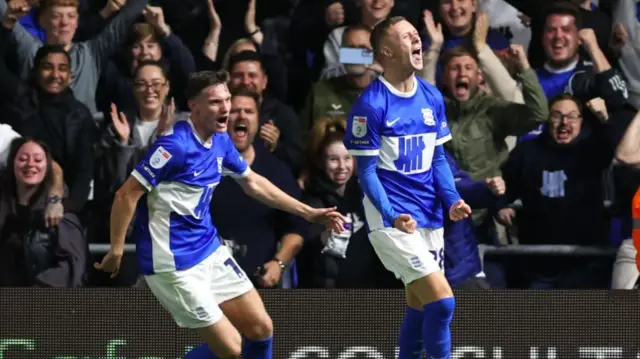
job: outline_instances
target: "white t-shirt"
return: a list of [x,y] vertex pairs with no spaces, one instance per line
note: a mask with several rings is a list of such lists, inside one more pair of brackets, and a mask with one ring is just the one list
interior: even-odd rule
[[158,120],[148,121],[144,121],[137,119],[135,126],[135,128],[141,140],[141,143],[147,146],[149,145],[150,140],[155,132],[158,126]]
[[4,124],[0,124],[0,168],[6,166],[10,149],[11,142],[16,138],[22,137],[18,133],[13,130],[9,125]]

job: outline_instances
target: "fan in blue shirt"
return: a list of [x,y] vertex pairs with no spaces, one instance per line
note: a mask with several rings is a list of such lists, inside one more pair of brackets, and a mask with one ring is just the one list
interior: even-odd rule
[[[210,217],[210,203],[213,192],[223,175],[229,175],[238,180],[245,193],[266,204],[303,217],[309,221],[328,224],[340,233],[344,219],[334,208],[314,209],[287,195],[263,177],[253,172],[235,148],[226,131],[231,97],[226,84],[229,78],[228,73],[206,71],[191,76],[186,91],[192,116],[189,120],[176,123],[172,129],[154,143],[123,186],[117,191],[111,213],[111,250],[95,268],[117,275],[122,257],[126,232],[135,210],[137,217],[135,231],[139,264],[146,283],[159,301],[171,314],[179,326],[193,329],[208,343],[193,349],[185,358],[194,359],[240,357],[251,359],[269,359],[272,355],[272,324],[260,298],[247,276],[237,264],[226,247],[220,245],[220,239]],[[233,323],[246,323],[243,340]]]
[[437,89],[415,76],[415,71],[422,69],[422,44],[417,30],[403,17],[393,17],[378,24],[372,33],[372,43],[376,57],[385,73],[364,91],[354,105],[348,119],[345,145],[356,158],[360,183],[365,195],[364,206],[370,241],[384,266],[403,281],[407,289],[409,308],[401,329],[399,359],[420,358],[423,348],[429,358],[450,358],[450,324],[455,305],[453,294],[443,274],[444,248],[442,203],[450,210],[448,214],[453,221],[465,218],[472,212],[456,191],[453,177],[445,157],[442,144],[451,138],[446,120],[443,98]]

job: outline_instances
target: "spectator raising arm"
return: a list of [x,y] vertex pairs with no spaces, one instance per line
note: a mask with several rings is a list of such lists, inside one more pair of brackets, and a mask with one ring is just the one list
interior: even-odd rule
[[249,35],[252,40],[260,47],[263,44],[264,36],[261,30],[256,24],[256,0],[249,0],[248,8],[245,17],[244,22],[245,30]]
[[213,2],[214,0],[208,0],[208,12],[210,23],[210,30],[204,42],[202,49],[203,54],[212,62],[215,63],[218,55],[220,32],[221,34],[222,25],[221,20],[216,10]]
[[88,41],[87,44],[92,53],[95,64],[95,68],[100,72],[109,59],[119,48],[124,43],[130,27],[143,11],[147,4],[147,0],[129,0],[126,5],[122,8],[120,12],[102,32],[94,38]]
[[640,112],[637,112],[635,116],[617,147],[616,154],[616,159],[625,164],[640,169]]
[[476,16],[476,22],[473,37],[473,43],[478,55],[479,65],[485,80],[494,95],[509,102],[524,103],[522,92],[518,86],[518,84],[511,76],[505,67],[486,41],[488,30],[489,32],[489,20],[486,12],[478,12]]
[[491,108],[491,118],[495,124],[495,128],[502,133],[503,138],[510,136],[521,136],[548,120],[548,105],[546,96],[537,78],[536,74],[529,64],[523,47],[519,45],[511,45],[511,49],[512,55],[516,57],[518,61],[519,70],[518,79],[522,82],[524,103],[522,104],[500,100]]
[[426,31],[430,40],[430,45],[428,50],[423,55],[423,69],[418,72],[418,75],[424,80],[435,86],[437,85],[436,76],[438,62],[442,46],[444,42],[444,37],[442,27],[440,23],[436,25],[431,11],[425,10],[423,14],[423,19]]

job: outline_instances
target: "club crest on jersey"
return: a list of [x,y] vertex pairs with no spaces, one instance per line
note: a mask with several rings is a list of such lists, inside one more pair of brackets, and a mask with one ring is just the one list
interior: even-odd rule
[[222,173],[222,167],[223,161],[223,157],[217,157],[217,164],[218,172],[221,173]]
[[436,125],[435,124],[435,122],[433,112],[430,108],[424,108],[421,110],[425,125],[432,126]]
[[172,157],[172,155],[165,149],[161,146],[159,146],[153,154],[150,159],[149,162],[152,168],[157,169],[159,169],[163,167]]
[[367,133],[367,118],[363,116],[354,116],[353,119],[352,128],[352,132],[353,136],[357,138],[361,138],[365,136]]

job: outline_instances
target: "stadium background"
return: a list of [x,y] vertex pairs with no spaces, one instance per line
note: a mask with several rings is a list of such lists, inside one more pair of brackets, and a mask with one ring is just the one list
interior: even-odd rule
[[[640,294],[636,291],[508,291],[456,291],[458,305],[453,325],[453,358],[532,359],[572,358],[640,358],[640,322],[636,319],[640,310]],[[178,358],[190,347],[200,342],[195,335],[177,327],[148,291],[143,289],[45,289],[0,289],[0,359],[80,359],[109,358],[163,359]],[[261,292],[275,325],[275,359],[329,358],[334,359],[362,358],[391,359],[396,357],[396,337],[404,306],[403,292],[390,290],[267,290]]]

